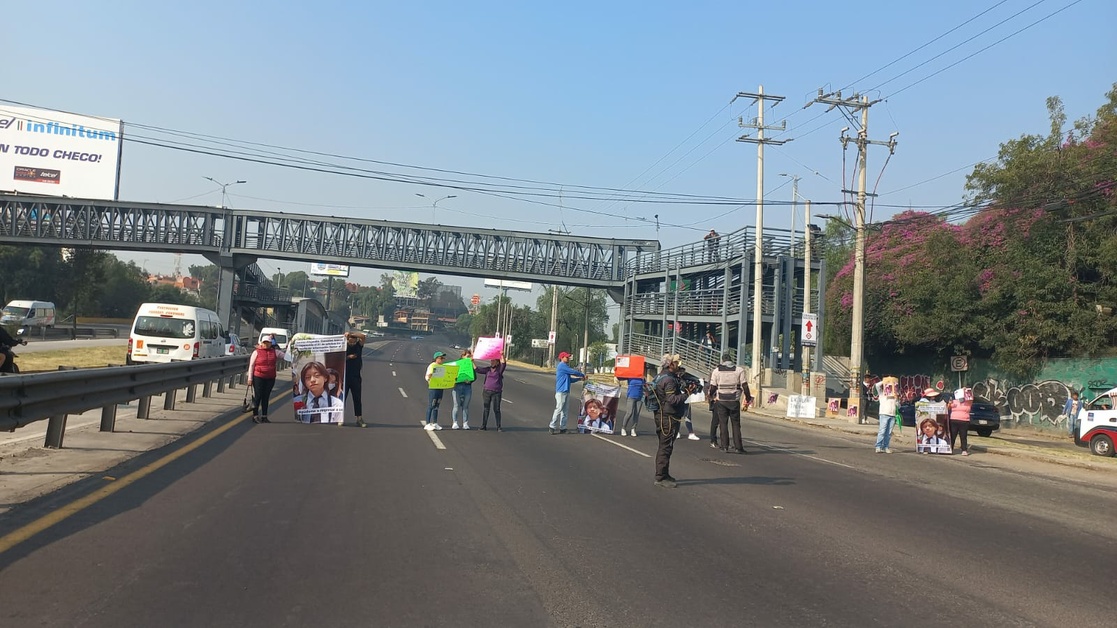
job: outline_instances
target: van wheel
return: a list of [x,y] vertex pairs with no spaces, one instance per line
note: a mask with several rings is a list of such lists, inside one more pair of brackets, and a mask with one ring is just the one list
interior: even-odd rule
[[978,435],[982,437],[990,437],[992,433],[992,429],[988,428],[982,428],[975,430]]
[[1091,450],[1093,454],[1108,457],[1114,456],[1114,443],[1112,437],[1106,434],[1098,434],[1091,441]]

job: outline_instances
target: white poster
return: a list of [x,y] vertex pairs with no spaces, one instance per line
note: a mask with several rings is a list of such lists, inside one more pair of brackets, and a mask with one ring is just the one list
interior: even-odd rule
[[310,275],[324,276],[349,277],[349,266],[345,265],[322,263],[311,263]]
[[346,340],[344,335],[320,335],[299,333],[292,336],[289,360],[292,365],[293,404],[296,420],[305,423],[325,423],[342,424],[344,415],[345,365]]
[[102,118],[0,104],[0,190],[29,194],[107,200],[116,200],[118,195],[120,149],[123,138],[123,127],[120,120]]
[[816,418],[817,414],[817,398],[812,396],[800,395],[789,395],[786,416],[789,418]]

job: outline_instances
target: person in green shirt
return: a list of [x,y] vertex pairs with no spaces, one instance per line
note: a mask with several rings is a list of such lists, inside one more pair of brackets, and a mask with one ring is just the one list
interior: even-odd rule
[[[472,350],[466,349],[461,352],[461,358],[456,361],[458,368],[458,374],[453,391],[452,429],[459,429],[469,430],[469,406],[472,396],[472,384],[475,379],[475,369]],[[461,417],[461,424],[459,428],[459,413]]]

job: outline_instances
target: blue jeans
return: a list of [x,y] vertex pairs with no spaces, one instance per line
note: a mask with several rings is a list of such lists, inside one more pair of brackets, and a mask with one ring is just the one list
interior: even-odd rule
[[429,389],[428,408],[426,415],[426,423],[437,423],[438,410],[443,396],[443,389]]
[[568,414],[568,405],[569,391],[564,392],[555,392],[556,405],[552,419],[549,425],[550,429],[566,429]]
[[879,415],[879,427],[875,447],[879,449],[889,448],[890,439],[895,419],[894,416]]
[[460,382],[455,384],[453,391],[453,398],[454,406],[452,412],[452,419],[454,423],[458,423],[459,412],[460,412],[463,424],[468,424],[469,411],[469,406],[472,396],[472,383],[464,382]]

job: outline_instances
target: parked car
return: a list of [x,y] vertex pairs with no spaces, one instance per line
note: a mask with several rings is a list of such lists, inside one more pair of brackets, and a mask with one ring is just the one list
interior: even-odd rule
[[999,412],[995,405],[989,401],[985,399],[975,397],[971,409],[969,427],[969,431],[976,432],[979,436],[986,437],[991,436],[992,432],[1000,429],[1000,417]]
[[228,335],[228,339],[225,351],[225,356],[244,355],[248,355],[250,352],[246,342],[234,333],[230,332]]

